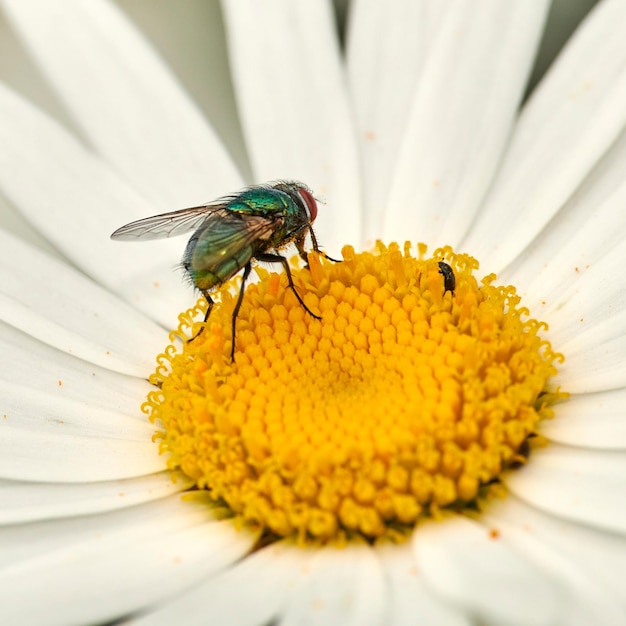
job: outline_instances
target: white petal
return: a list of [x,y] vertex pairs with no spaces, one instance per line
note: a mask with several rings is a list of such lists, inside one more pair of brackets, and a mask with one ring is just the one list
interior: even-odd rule
[[562,288],[546,312],[544,317],[552,329],[550,338],[556,348],[565,355],[565,360],[552,382],[574,393],[593,392],[626,386],[626,369],[623,364],[626,351],[626,283],[616,279],[615,270],[626,265],[626,246],[621,245],[608,250],[606,255],[584,270],[575,282]]
[[27,389],[0,384],[3,401],[0,446],[0,476],[4,478],[33,481],[76,482],[110,480],[143,475],[165,469],[165,461],[158,453],[158,446],[151,441],[149,424],[139,429],[137,422],[88,405],[53,399],[50,395],[31,391],[26,397]]
[[490,271],[499,271],[522,252],[567,201],[621,133],[626,123],[626,45],[622,25],[626,19],[626,4],[621,0],[610,0],[598,4],[574,35],[524,109],[497,179],[463,247],[483,262],[488,263]]
[[199,2],[182,6],[175,3],[163,3],[156,7],[150,3],[146,4],[134,2],[117,2],[163,58],[193,100],[200,108],[226,146],[227,150],[244,175],[244,179],[250,180],[249,166],[239,121],[231,79],[222,13],[219,2]]
[[111,232],[126,222],[155,213],[154,207],[148,203],[58,124],[10,91],[0,86],[0,189],[27,217],[31,222],[84,271],[149,315],[169,327],[175,324],[177,313],[193,303],[191,290],[184,286],[181,275],[173,271],[184,250],[184,240],[167,240],[133,245],[109,240]]
[[34,483],[0,480],[0,525],[28,522],[97,513],[128,507],[158,499],[184,490],[192,486],[192,481],[181,473],[165,471],[142,477],[123,480],[73,484],[51,483]]
[[3,399],[0,444],[0,477],[8,479],[50,482],[75,482],[118,479],[147,474],[164,469],[165,461],[158,453],[158,446],[151,441],[155,428],[140,411],[140,405],[152,387],[147,381],[115,373],[62,353],[0,323],[0,395]]
[[322,244],[335,256],[343,242],[361,243],[360,183],[355,137],[341,63],[335,25],[330,2],[293,2],[286,0],[270,3],[259,3],[254,0],[229,0],[222,3],[226,26],[235,91],[254,176],[258,180],[293,178],[303,181],[330,204],[321,208],[317,224]]
[[607,250],[619,245],[623,242],[626,230],[626,213],[623,208],[626,197],[626,185],[624,181],[624,171],[626,167],[626,133],[623,133],[616,143],[559,213],[533,241],[522,254],[500,274],[499,278],[507,283],[515,284],[532,311],[546,305],[554,294],[558,294],[584,272],[587,267],[606,254]]
[[141,413],[140,404],[149,392],[155,388],[146,381],[110,371],[88,363],[43,344],[0,322],[0,379],[8,383],[25,387],[49,394],[54,397],[82,402],[130,417],[141,423],[147,422],[145,415]]
[[560,517],[617,533],[626,533],[626,453],[621,451],[593,450],[567,447],[553,443],[541,450],[534,450],[526,466],[508,475],[505,481],[510,490],[524,501]]
[[154,357],[168,342],[167,336],[161,327],[69,266],[0,230],[0,319],[50,345],[94,364],[123,373],[145,377],[154,370]]
[[456,244],[464,236],[491,182],[520,102],[545,18],[547,3],[519,0],[504,3],[497,0],[481,2],[479,11],[472,0],[462,0],[447,8],[436,39],[431,44],[414,100],[410,119],[399,155],[389,197],[384,232],[386,238],[405,240],[408,236],[416,237],[434,246],[446,243]]
[[134,626],[169,626],[180,622],[183,615],[185,626],[211,626],[216,624],[216,615],[220,624],[231,626],[255,626],[272,623],[281,612],[300,572],[306,568],[312,552],[281,543],[276,543],[263,548],[248,556],[233,567],[220,573],[153,611],[130,622]]
[[626,565],[626,544],[623,537],[577,525],[549,515],[525,504],[513,496],[503,500],[494,501],[485,512],[484,519],[498,535],[515,546],[543,569],[559,581],[559,586],[567,591],[569,597],[560,604],[561,619],[557,623],[585,626],[589,624],[603,624],[621,626],[626,616],[626,580],[622,574]]
[[362,156],[365,220],[364,227],[365,239],[380,237],[388,194],[400,146],[405,134],[414,94],[426,62],[429,47],[439,33],[439,26],[447,5],[436,0],[396,0],[384,3],[377,0],[354,0],[350,5],[346,47],[347,69],[353,107],[355,111],[359,145]]
[[[4,566],[0,571],[0,622],[4,624],[35,624],[60,625],[110,622],[125,614],[165,600],[207,576],[228,566],[248,552],[256,539],[256,534],[235,530],[231,522],[212,522],[211,512],[206,506],[181,501],[179,496],[111,513],[0,529],[0,543]],[[37,600],[33,601],[32,590],[37,590]]]
[[556,622],[555,618],[559,601],[558,590],[549,577],[505,541],[495,540],[484,526],[465,518],[458,517],[444,522],[433,522],[419,527],[413,537],[413,547],[418,567],[423,573],[426,581],[438,595],[478,617],[479,622],[485,621],[496,624],[539,625],[553,626]]
[[626,388],[590,394],[574,394],[566,401],[555,406],[555,418],[541,423],[541,435],[559,443],[594,448],[621,450],[626,450]]
[[468,614],[442,601],[428,589],[423,576],[416,564],[409,544],[399,546],[384,546],[377,550],[382,562],[388,580],[389,611],[384,623],[396,626],[412,626],[416,624],[443,626],[470,626],[472,623]]
[[566,360],[554,382],[573,392],[586,392],[613,388],[626,385],[626,371],[623,366],[624,340],[626,321],[623,311],[626,304],[626,287],[617,277],[616,269],[626,263],[626,248],[623,244],[626,237],[626,184],[622,181],[626,161],[626,135],[611,152],[591,178],[523,255],[502,274],[501,281],[515,284],[524,297],[524,305],[529,307],[533,316],[547,322],[550,327],[549,337],[554,348],[565,355]]
[[44,0],[3,0],[7,14],[14,23],[39,65],[58,92],[91,144],[150,200],[157,212],[196,205],[241,187],[241,179],[221,143],[196,107],[142,36],[116,7],[114,3],[96,0],[85,3],[78,0],[51,3]]
[[361,626],[383,624],[386,605],[384,582],[381,565],[374,550],[366,546],[349,546],[343,549],[325,548],[317,550],[313,555],[306,570],[300,571],[296,587],[291,593],[284,617],[279,623],[283,626],[307,624],[335,624]]

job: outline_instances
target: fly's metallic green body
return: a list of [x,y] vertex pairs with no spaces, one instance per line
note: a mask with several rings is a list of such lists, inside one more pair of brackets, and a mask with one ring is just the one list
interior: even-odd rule
[[[319,319],[305,304],[295,288],[287,259],[279,254],[278,250],[290,243],[294,243],[302,259],[307,263],[307,254],[304,247],[307,233],[311,236],[313,251],[320,252],[312,226],[317,214],[317,203],[312,193],[305,184],[293,181],[280,181],[270,184],[250,187],[237,194],[225,197],[205,205],[150,217],[123,226],[110,236],[117,240],[145,240],[169,237],[193,231],[183,256],[182,265],[192,282],[206,298],[208,306],[204,321],[208,319],[214,303],[209,292],[244,269],[242,284],[232,317],[232,337],[231,358],[234,358],[236,318],[242,302],[245,284],[250,273],[252,260],[281,263],[285,270],[290,288],[304,309],[312,316]],[[204,325],[194,339],[202,332]]]

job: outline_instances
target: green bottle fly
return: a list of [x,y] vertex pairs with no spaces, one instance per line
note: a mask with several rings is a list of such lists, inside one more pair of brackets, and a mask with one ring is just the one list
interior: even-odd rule
[[[224,197],[204,205],[154,216],[132,222],[116,230],[110,237],[116,240],[145,240],[166,238],[194,231],[187,245],[181,264],[194,286],[198,288],[207,301],[208,306],[204,321],[208,321],[214,302],[209,293],[243,269],[242,283],[232,317],[232,337],[231,358],[234,358],[236,318],[242,302],[245,284],[250,274],[253,260],[283,264],[290,287],[302,307],[312,316],[320,320],[306,305],[295,288],[287,259],[277,251],[293,241],[303,261],[307,262],[307,254],[304,247],[306,235],[310,234],[313,250],[331,259],[320,251],[312,226],[317,214],[317,203],[310,189],[304,184],[293,181],[279,181],[274,183],[250,187],[236,194]],[[193,340],[203,331],[204,327],[191,339]]]

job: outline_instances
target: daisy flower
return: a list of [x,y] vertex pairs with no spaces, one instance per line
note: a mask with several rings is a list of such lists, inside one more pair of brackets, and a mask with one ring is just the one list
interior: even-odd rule
[[[40,234],[39,247],[1,230],[0,258],[2,419],[0,423],[0,622],[10,624],[93,624],[124,620],[136,624],[623,624],[626,619],[626,505],[625,499],[626,293],[621,268],[626,256],[626,72],[625,7],[623,0],[603,0],[591,11],[528,100],[523,96],[549,8],[547,2],[398,2],[393,11],[376,0],[356,0],[350,4],[343,50],[330,3],[226,1],[207,27],[209,40],[227,45],[230,79],[206,83],[222,103],[233,93],[237,110],[217,106],[206,118],[127,16],[106,0],[2,0],[2,12],[54,95],[34,105],[21,81],[0,85],[0,190]],[[242,300],[232,363],[230,326],[238,281],[223,285],[204,332],[190,343],[205,308],[175,270],[185,245],[179,238],[132,245],[109,240],[110,233],[127,222],[212,200],[251,184],[277,180],[304,180],[321,199],[315,234],[335,263],[311,253],[306,267],[291,260],[295,289],[319,320],[304,311],[281,273],[261,266]]]

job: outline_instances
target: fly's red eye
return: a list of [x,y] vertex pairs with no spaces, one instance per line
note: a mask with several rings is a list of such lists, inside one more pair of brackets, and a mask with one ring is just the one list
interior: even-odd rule
[[316,218],[317,214],[317,204],[315,199],[311,193],[307,189],[303,188],[299,188],[298,193],[304,202],[307,213],[309,218],[309,222],[313,223]]

